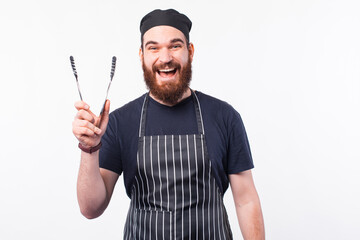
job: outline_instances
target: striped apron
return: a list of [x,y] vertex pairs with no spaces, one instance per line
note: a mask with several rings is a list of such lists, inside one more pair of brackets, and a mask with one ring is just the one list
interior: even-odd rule
[[167,135],[145,136],[145,127],[148,99],[148,95],[145,96],[140,123],[137,159],[137,170],[131,192],[131,202],[126,221],[124,232],[124,239],[161,240],[193,239],[202,240],[227,240],[232,239],[232,235],[221,193],[212,174],[211,163],[208,156],[205,140],[203,122],[200,105],[196,94],[192,91],[199,134],[185,135]]

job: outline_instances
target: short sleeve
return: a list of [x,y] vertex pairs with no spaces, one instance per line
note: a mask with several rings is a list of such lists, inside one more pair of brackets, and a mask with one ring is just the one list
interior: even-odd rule
[[118,138],[117,129],[118,131],[117,122],[115,116],[115,114],[110,114],[109,118],[109,122],[105,133],[102,138],[102,146],[100,150],[99,157],[99,164],[100,168],[104,168],[119,174],[120,175],[121,174],[123,169],[122,166],[120,151],[120,146]]
[[234,110],[235,112],[231,118],[231,122],[230,126],[231,126],[229,137],[227,160],[227,174],[233,174],[237,173],[254,168],[251,152],[246,132],[243,122],[238,112]]

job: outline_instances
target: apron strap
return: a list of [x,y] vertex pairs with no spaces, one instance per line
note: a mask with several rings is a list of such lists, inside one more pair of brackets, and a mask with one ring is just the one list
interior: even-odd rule
[[[198,98],[195,93],[196,92],[191,89],[191,96],[192,94],[194,104],[196,117],[198,130],[199,134],[200,134],[204,135],[205,133],[204,128],[203,121],[200,104]],[[146,116],[148,104],[149,100],[148,101],[149,96],[149,92],[145,95],[141,112],[140,124],[139,131],[139,137],[141,137],[145,136],[145,130]]]
[[200,103],[196,94],[192,89],[190,89],[194,100],[194,103],[196,116],[198,128],[199,133],[203,135],[205,135],[204,127],[203,122],[202,113],[200,105]]
[[145,95],[144,99],[141,112],[140,124],[139,133],[139,138],[145,136],[145,125],[147,108],[148,102],[148,98],[149,92]]

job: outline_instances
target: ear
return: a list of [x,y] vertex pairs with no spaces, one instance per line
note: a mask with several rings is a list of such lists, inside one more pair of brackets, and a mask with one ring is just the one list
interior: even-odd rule
[[143,60],[143,52],[141,46],[139,49],[139,56],[141,63]]
[[189,47],[188,48],[189,52],[189,56],[191,61],[192,62],[194,54],[194,47],[193,43],[189,43]]

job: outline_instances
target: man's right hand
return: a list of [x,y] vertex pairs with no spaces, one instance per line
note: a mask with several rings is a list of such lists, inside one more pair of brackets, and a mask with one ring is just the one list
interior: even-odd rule
[[[87,218],[91,219],[100,216],[106,208],[110,200],[115,185],[119,175],[116,173],[106,169],[99,168],[99,150],[91,154],[82,151],[77,184],[77,193],[78,201],[81,213]],[[74,119],[72,126],[73,133],[79,141],[81,145],[88,148],[96,146],[100,143],[102,137],[106,130],[109,119],[110,102],[107,100],[103,111],[101,115],[97,116],[90,111],[90,107],[83,101],[79,101],[75,103],[75,106],[78,111]]]
[[108,123],[109,117],[110,101],[106,99],[104,110],[100,116],[96,116],[95,114],[91,112],[89,105],[82,101],[78,101],[75,103],[75,107],[78,111],[76,115],[72,124],[72,129],[73,133],[80,143],[82,145],[85,147],[92,147],[97,146],[100,142],[102,137],[105,132]]

